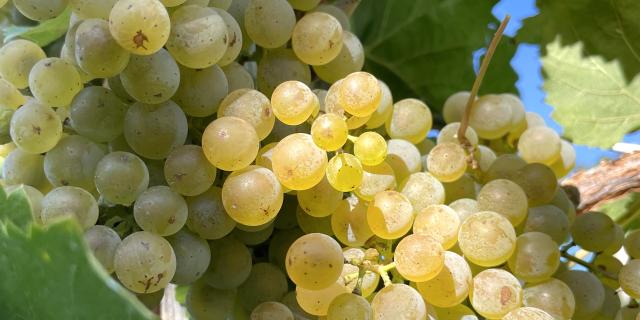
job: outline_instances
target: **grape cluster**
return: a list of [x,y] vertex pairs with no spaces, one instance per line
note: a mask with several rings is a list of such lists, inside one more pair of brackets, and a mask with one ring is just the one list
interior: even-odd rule
[[[592,319],[637,319],[640,294],[640,230],[627,233],[607,215],[596,211],[577,215],[575,207],[557,181],[574,168],[576,152],[535,114],[527,112],[517,95],[489,94],[472,101],[470,113],[465,113],[470,92],[452,94],[441,109],[446,124],[434,140],[426,138],[435,125],[431,109],[419,99],[394,100],[387,85],[363,69],[364,47],[350,29],[348,13],[342,6],[311,0],[13,0],[14,11],[38,22],[58,16],[69,6],[73,13],[66,36],[58,42],[61,49],[48,57],[36,43],[16,39],[0,48],[0,82],[2,184],[9,193],[21,186],[30,200],[35,223],[45,226],[65,218],[75,219],[84,231],[86,242],[102,266],[150,308],[156,308],[167,284],[190,285],[185,304],[194,319],[505,319],[509,320]],[[632,259],[624,264],[613,255],[623,248]],[[583,259],[588,252],[595,253],[593,261]]]

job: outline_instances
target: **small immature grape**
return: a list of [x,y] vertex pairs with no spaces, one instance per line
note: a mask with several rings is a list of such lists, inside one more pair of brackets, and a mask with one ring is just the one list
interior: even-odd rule
[[577,217],[571,228],[571,234],[574,242],[586,250],[596,252],[604,251],[614,240],[615,234],[615,222],[606,214],[599,212],[587,212]]
[[394,253],[394,260],[398,272],[406,279],[416,282],[423,282],[433,279],[442,269],[444,265],[444,251],[440,243],[429,235],[423,234],[411,234],[400,241],[397,246]]
[[326,176],[328,181],[337,191],[348,192],[355,190],[361,183],[363,178],[363,169],[359,159],[352,154],[344,153],[338,153],[328,162],[326,170]]
[[488,267],[496,266],[505,262],[515,250],[516,238],[515,230],[510,222],[500,214],[489,211],[482,211],[469,216],[461,225],[458,238],[458,243],[466,259],[475,264]]
[[35,99],[31,99],[24,105],[14,112],[10,122],[10,136],[15,145],[24,152],[34,154],[46,152],[50,150],[57,144],[61,137],[62,133],[62,122],[54,110],[48,106],[42,104]]
[[413,226],[413,234],[422,234],[430,236],[440,243],[445,250],[449,249],[455,245],[458,239],[458,232],[460,225],[460,219],[457,213],[452,209],[445,205],[431,205],[418,212],[415,218]]
[[517,238],[515,251],[508,260],[509,269],[519,278],[527,282],[539,282],[550,278],[556,271],[560,262],[560,252],[558,248],[558,244],[547,235],[540,232],[528,232],[521,235]]
[[396,191],[389,190],[377,193],[369,204],[367,211],[367,221],[374,234],[383,239],[396,239],[401,237],[407,233],[411,228],[414,218],[414,210],[408,198],[402,194]]
[[116,231],[104,225],[94,225],[85,231],[84,236],[85,241],[92,252],[94,256],[98,260],[108,273],[114,273],[114,263],[115,253],[122,240]]
[[333,83],[345,77],[354,72],[361,71],[364,64],[364,49],[358,37],[349,31],[344,30],[343,33],[342,40],[343,44],[340,53],[334,59],[327,63],[322,65],[314,65],[313,69],[319,78],[329,83]]
[[518,150],[522,158],[529,163],[540,163],[550,165],[554,163],[560,157],[561,147],[561,141],[559,135],[551,128],[539,126],[527,129],[520,137],[518,144]]
[[342,200],[335,211],[331,215],[331,228],[337,239],[342,243],[349,246],[362,246],[374,235],[367,223],[367,203],[356,197],[352,196],[343,200]]
[[420,212],[429,206],[443,204],[445,201],[445,190],[441,182],[437,180],[434,176],[427,172],[417,172],[412,174],[399,186],[399,191],[405,195],[411,202],[416,213]]
[[29,87],[34,96],[41,102],[52,107],[59,107],[68,106],[74,97],[82,88],[82,81],[78,72],[75,66],[66,60],[54,57],[40,60],[34,65],[29,74]]
[[90,193],[78,187],[68,186],[64,186],[53,189],[42,198],[42,208],[41,215],[42,223],[46,225],[54,223],[63,218],[74,218],[84,230],[88,229],[96,224],[98,217],[98,206],[96,201]]
[[427,159],[427,170],[441,182],[451,182],[459,179],[465,172],[467,168],[467,156],[465,151],[460,144],[448,142],[436,145],[429,153]]
[[120,75],[123,86],[127,93],[140,102],[148,104],[158,104],[167,101],[175,94],[178,89],[180,81],[180,71],[177,63],[167,50],[162,49],[152,54],[143,56],[137,55],[132,56],[127,66]]
[[221,188],[214,186],[205,192],[196,196],[186,198],[189,213],[186,224],[189,229],[197,234],[204,239],[218,239],[223,237],[230,233],[235,228],[236,222],[227,213],[224,208],[221,196]]
[[350,293],[345,293],[338,296],[330,303],[327,315],[327,319],[356,319],[369,320],[373,319],[372,308],[368,301],[364,298],[362,296]]
[[325,175],[325,170],[328,162],[326,152],[317,146],[309,134],[296,133],[288,136],[280,141],[274,149],[272,160],[273,170],[280,182],[283,186],[292,190],[304,190],[312,187],[320,182]]
[[486,95],[476,100],[470,114],[469,120],[470,126],[474,128],[479,137],[485,139],[496,139],[508,133],[511,129],[511,124],[512,112],[511,107],[506,99],[499,95]]
[[211,255],[209,245],[207,241],[190,232],[186,229],[182,229],[175,234],[167,238],[176,256],[176,271],[171,281],[173,283],[183,285],[192,284],[203,275],[210,263],[211,259]]
[[211,261],[201,279],[212,287],[220,289],[234,289],[240,286],[249,277],[252,267],[251,252],[240,240],[233,236],[229,236],[209,242]]
[[311,290],[317,290],[327,288],[337,281],[342,271],[343,263],[343,257],[341,247],[335,240],[325,234],[317,233],[310,233],[299,238],[292,244],[287,253],[286,262],[286,269],[287,273],[293,282],[299,287]]
[[218,111],[218,116],[223,117],[228,116],[240,118],[251,124],[255,129],[260,140],[265,139],[272,130],[275,122],[275,117],[269,99],[259,91],[251,89],[240,89],[230,93],[221,101]]
[[345,111],[352,115],[359,117],[365,117],[370,116],[375,111],[379,104],[382,96],[382,91],[378,80],[372,75],[366,72],[355,72],[342,79],[338,86],[337,102],[343,107]]
[[371,302],[373,313],[373,319],[384,320],[402,320],[427,319],[427,311],[425,302],[418,292],[413,288],[405,284],[391,284],[378,291]]
[[305,63],[311,65],[323,65],[328,63],[338,56],[341,51],[343,44],[342,40],[343,34],[342,26],[338,20],[331,15],[323,12],[312,12],[303,16],[296,24],[292,34],[292,48],[298,58]]
[[379,134],[372,131],[368,131],[359,136],[354,143],[354,155],[361,161],[363,165],[370,166],[375,166],[383,162],[387,155],[387,145],[385,139]]
[[289,320],[294,320],[293,314],[289,308],[283,304],[278,302],[263,302],[253,309],[251,313],[251,320],[270,320],[274,319]]
[[575,310],[575,302],[574,295],[570,288],[563,282],[554,278],[550,279],[541,283],[529,284],[525,287],[523,294],[523,304],[527,307],[533,307],[541,309],[548,313],[557,319],[568,320],[572,318]]
[[[290,39],[296,23],[296,19],[294,11],[290,4],[285,0],[249,0],[243,15],[244,21],[244,26],[249,37],[259,46],[265,48],[277,48],[282,46]],[[278,17],[278,19],[273,19],[273,17]]]
[[316,185],[309,189],[298,191],[296,195],[300,207],[308,214],[315,217],[323,217],[331,215],[336,209],[342,201],[343,193],[333,188],[325,176],[317,185]]
[[445,122],[448,124],[461,121],[470,93],[466,91],[462,91],[455,93],[448,97],[443,106],[442,112]]
[[156,0],[119,0],[114,6],[109,15],[109,25],[111,33],[116,41],[125,49],[137,55],[149,55],[155,53],[163,47],[169,38],[171,26],[170,19],[166,9],[160,1]]
[[[217,168],[227,171],[235,171],[246,167],[253,162],[259,149],[259,140],[256,131],[252,125],[245,120],[235,117],[221,117],[210,123],[205,130],[202,137],[202,147],[205,155],[210,162]],[[229,152],[229,150],[234,150],[234,152]]]
[[324,150],[329,151],[334,151],[342,147],[346,142],[348,138],[348,128],[343,116],[333,113],[328,113],[318,116],[313,123],[311,129],[311,135],[315,144]]
[[422,296],[428,303],[438,307],[445,308],[453,307],[465,300],[469,293],[472,283],[472,274],[468,264],[463,257],[455,253],[448,251],[444,251],[444,265],[440,272],[433,278],[427,281],[417,283],[417,288]]
[[630,261],[620,269],[618,276],[621,288],[630,296],[634,299],[640,299],[640,259],[635,259]]
[[375,195],[379,192],[387,190],[395,190],[397,185],[396,178],[393,168],[385,162],[383,162],[375,166],[363,166],[363,176],[361,184],[353,192],[360,198],[366,201],[371,201]]
[[101,196],[109,203],[118,204],[128,206],[135,201],[138,196],[148,187],[149,181],[149,173],[145,164],[140,158],[133,154],[126,152],[117,151],[108,154],[100,160],[96,168],[95,183],[97,189]]
[[41,60],[46,58],[45,52],[35,43],[28,40],[18,39],[9,42],[0,48],[0,75],[9,82],[19,89],[24,89],[29,85],[28,78],[31,70],[36,63]]
[[173,191],[168,186],[154,186],[141,193],[136,200],[133,210],[135,221],[141,229],[162,236],[169,236],[179,231],[184,225],[187,219],[188,211],[187,205],[182,196]]
[[526,195],[522,188],[512,181],[504,179],[497,179],[485,184],[477,195],[478,206],[481,211],[491,211],[496,212],[504,216],[516,227],[526,219],[527,215],[528,204]]
[[522,302],[522,288],[517,278],[506,271],[501,269],[488,269],[481,272],[474,277],[469,297],[471,304],[475,310],[483,316],[492,319],[497,319],[502,317],[511,311],[521,306]]
[[387,132],[392,139],[403,139],[415,144],[420,142],[425,139],[432,126],[432,115],[430,110],[426,104],[416,99],[411,98],[398,101],[394,105],[392,115],[386,120],[385,127]]
[[273,92],[271,96],[271,104],[273,107],[273,112],[278,119],[282,122],[289,125],[297,125],[306,121],[315,109],[319,108],[319,102],[318,98],[307,85],[299,81],[287,81],[278,85]]
[[124,103],[110,90],[106,88],[97,86],[90,86],[83,89],[75,96],[70,106],[69,117],[73,129],[79,134],[94,141],[101,143],[113,141],[123,133],[124,121],[128,106]]

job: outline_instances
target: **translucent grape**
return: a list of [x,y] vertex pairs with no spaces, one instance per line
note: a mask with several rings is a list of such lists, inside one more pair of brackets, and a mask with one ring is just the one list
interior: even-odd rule
[[423,282],[433,279],[442,269],[444,265],[444,251],[440,243],[434,238],[428,235],[422,234],[411,234],[400,241],[397,246],[394,253],[394,260],[398,272],[406,279],[416,282]]
[[104,199],[110,203],[128,206],[148,187],[149,179],[148,169],[143,161],[132,153],[116,151],[108,154],[100,160],[96,168],[95,183],[97,190]]
[[444,263],[443,267],[435,277],[427,281],[418,283],[417,288],[425,300],[432,305],[444,308],[453,307],[463,301],[467,296],[471,288],[472,282],[472,275],[468,264],[461,256],[452,252],[444,251]]
[[470,216],[462,222],[459,233],[458,243],[466,259],[475,264],[488,267],[499,265],[507,261],[515,249],[516,241],[516,236],[515,231],[509,220],[497,213],[489,211],[481,211]]
[[273,112],[278,119],[282,122],[289,125],[297,125],[307,120],[313,111],[319,107],[319,102],[318,98],[307,85],[299,81],[287,81],[280,84],[276,87],[271,96],[271,103],[273,107]]
[[569,173],[575,166],[576,162],[576,152],[571,143],[565,140],[561,139],[560,157],[550,166],[553,171],[557,177],[563,177]]
[[345,111],[352,115],[359,117],[366,117],[371,115],[376,109],[380,103],[382,92],[379,82],[373,75],[365,72],[354,72],[343,79],[338,85],[338,103],[343,107]]
[[380,127],[390,118],[393,111],[393,99],[392,94],[388,86],[383,82],[379,80],[379,83],[382,93],[379,105],[378,106],[375,111],[371,114],[371,118],[366,122],[366,127],[371,129]]
[[502,319],[505,320],[555,320],[553,317],[541,309],[529,307],[522,307],[512,311],[505,315]]
[[94,225],[85,231],[84,236],[85,241],[95,257],[109,274],[114,272],[114,259],[117,248],[121,242],[120,237],[117,232],[107,226],[99,225]]
[[356,197],[352,196],[341,201],[337,208],[331,216],[331,227],[337,239],[342,243],[349,246],[362,246],[373,236],[373,232],[367,223],[367,204],[363,201]]
[[387,141],[387,156],[386,161],[393,169],[396,176],[396,180],[400,182],[405,180],[410,174],[418,172],[422,170],[421,159],[420,153],[416,146],[407,141],[399,139],[392,139]]
[[363,169],[359,160],[353,155],[346,153],[338,153],[328,162],[326,170],[326,177],[332,187],[339,191],[346,192],[352,191],[361,184],[363,176]]
[[252,268],[248,278],[238,289],[238,302],[247,310],[252,310],[258,305],[263,302],[270,301],[278,301],[287,293],[287,279],[283,272],[275,266],[269,263],[256,263]]
[[343,32],[341,24],[336,18],[329,14],[322,12],[312,12],[306,14],[296,23],[291,36],[291,40],[293,50],[298,58],[305,63],[312,65],[323,65],[330,62],[339,55],[343,46]]
[[100,19],[87,19],[80,23],[75,34],[75,55],[78,65],[86,72],[94,77],[105,78],[114,76],[122,72],[129,62],[130,53],[122,48],[113,38],[110,33],[108,22]]
[[297,199],[300,206],[307,214],[316,217],[323,217],[331,215],[341,203],[342,199],[343,193],[333,188],[329,182],[325,177],[316,185],[309,189],[297,191]]
[[186,224],[189,229],[204,239],[218,239],[223,237],[230,233],[236,226],[236,222],[228,215],[224,209],[221,196],[221,188],[214,186],[205,192],[196,196],[186,198],[188,209],[188,216]]
[[600,212],[587,212],[577,217],[571,227],[571,234],[574,242],[586,250],[596,252],[604,251],[613,241],[615,236],[615,222],[607,215]]
[[108,142],[114,140],[123,133],[124,122],[127,106],[110,90],[106,88],[95,86],[91,86],[83,89],[75,96],[70,106],[70,111],[69,116],[73,129],[81,135],[97,142]]
[[162,236],[169,236],[179,231],[186,222],[188,213],[188,209],[186,203],[182,197],[166,186],[154,186],[141,193],[136,200],[133,211],[135,220],[142,230],[150,232]]
[[[217,168],[227,171],[235,171],[246,167],[253,162],[257,154],[259,147],[259,141],[258,136],[253,126],[245,120],[234,117],[222,117],[215,120],[208,125],[205,130],[202,137],[202,147],[205,155],[209,161]],[[234,150],[233,153],[227,151]]]
[[371,306],[367,300],[361,296],[349,293],[345,293],[336,297],[330,304],[327,313],[327,319],[361,319],[366,320],[373,319]]
[[343,261],[342,251],[340,245],[333,239],[325,234],[317,233],[310,233],[299,238],[292,244],[287,253],[286,260],[286,267],[287,273],[293,282],[299,287],[311,290],[317,290],[327,288],[337,281],[342,271]]
[[477,190],[478,185],[473,177],[470,174],[466,173],[458,179],[452,182],[442,183],[444,188],[445,198],[444,202],[449,203],[462,198],[475,198]]
[[567,217],[559,208],[549,205],[543,206],[530,208],[525,222],[523,226],[523,232],[541,232],[548,235],[558,244],[562,244],[567,240],[569,233],[569,221]]
[[274,149],[272,161],[273,170],[282,185],[292,190],[304,190],[312,187],[321,181],[325,174],[325,170],[328,161],[326,152],[315,145],[312,138],[309,134],[295,133],[281,140]]
[[195,196],[204,192],[211,187],[216,177],[216,169],[207,160],[200,146],[190,145],[186,145],[175,148],[167,158],[164,164],[164,176],[172,190],[186,196]]
[[183,145],[187,136],[188,127],[187,120],[185,115],[178,105],[171,101],[156,105],[137,103],[133,104],[128,110],[125,117],[124,134],[127,142],[136,153],[150,159],[161,159],[165,158],[177,147]]
[[466,105],[466,104],[469,99],[470,93],[466,91],[460,91],[449,96],[445,102],[442,109],[442,113],[444,120],[447,124],[455,122],[461,122],[462,118]]
[[375,132],[370,131],[362,134],[358,137],[354,143],[354,154],[364,165],[371,166],[375,166],[383,162],[387,155],[387,146],[386,142],[382,136]]
[[535,284],[528,284],[525,288],[523,294],[523,305],[529,307],[535,307],[545,311],[557,319],[568,320],[572,318],[575,310],[575,301],[573,293],[569,287],[563,282],[552,277],[550,280]]
[[522,302],[522,287],[516,278],[506,271],[499,269],[488,269],[481,272],[474,277],[469,297],[469,299],[474,309],[483,316],[493,319],[497,319],[502,317],[511,311],[521,306]]
[[427,158],[427,170],[441,182],[451,182],[457,180],[465,173],[467,166],[467,156],[465,150],[458,143],[440,143],[430,151]]
[[203,281],[199,281],[190,286],[186,296],[186,307],[190,315],[197,319],[206,319],[214,314],[223,318],[228,316],[232,316],[237,291],[235,289],[231,290],[223,290],[214,288],[209,286]]
[[358,37],[352,33],[347,31],[343,31],[342,36],[342,46],[340,52],[334,59],[327,63],[322,65],[314,65],[313,68],[319,78],[329,83],[335,82],[354,72],[361,71],[364,64],[364,49]]
[[314,120],[310,132],[314,142],[317,146],[327,151],[334,151],[342,147],[346,142],[348,138],[348,127],[343,117],[337,114],[331,113],[327,113],[319,116]]
[[249,277],[252,267],[251,253],[247,247],[241,242],[232,236],[228,236],[220,239],[209,242],[210,248],[211,262],[203,275],[202,280],[212,287],[220,289],[233,289],[238,287]]
[[296,299],[296,290],[291,290],[282,298],[281,302],[287,306],[291,310],[294,315],[294,319],[313,319],[314,316],[308,313],[304,310],[302,308],[298,303]]
[[353,192],[360,198],[366,201],[371,201],[375,195],[379,192],[387,190],[395,190],[397,185],[394,170],[385,162],[383,162],[375,166],[363,166],[363,175],[361,184]]
[[97,165],[106,153],[103,147],[82,136],[76,135],[69,135],[61,139],[58,144],[45,155],[44,162],[44,171],[47,178],[54,187],[70,185],[80,187],[86,190],[91,191],[95,189],[94,179]]
[[311,84],[311,72],[309,66],[301,62],[295,55],[291,49],[279,48],[280,49],[267,50],[261,59],[257,71],[257,88],[266,95],[270,96],[278,85],[286,81],[299,81],[307,85]]
[[522,158],[529,163],[541,163],[549,165],[553,164],[556,160],[560,158],[561,145],[561,141],[557,133],[551,128],[539,126],[539,127],[530,128],[523,132],[518,142],[518,150]]
[[63,59],[54,57],[40,60],[34,65],[29,74],[29,87],[35,98],[44,103],[53,107],[60,107],[69,105],[74,97],[82,88],[82,81],[76,68],[70,63]]
[[240,118],[246,121],[254,127],[260,140],[265,139],[272,130],[275,122],[275,117],[269,99],[257,90],[249,89],[239,89],[229,94],[220,104],[218,111],[218,116],[223,117],[227,116]]
[[589,319],[593,318],[603,305],[604,301],[604,288],[602,284],[595,275],[585,271],[577,270],[568,270],[557,275],[558,279],[564,282],[571,290],[575,299],[575,311],[573,315],[573,319]]
[[157,0],[119,0],[114,6],[109,15],[109,25],[111,33],[116,41],[125,49],[137,55],[149,55],[157,52],[165,45],[170,34],[171,25],[169,16],[165,8],[161,2]]
[[2,174],[3,182],[7,185],[17,185],[22,184],[31,186],[37,188],[43,186],[47,181],[43,170],[44,158],[41,154],[35,154],[27,153],[19,149],[15,149],[5,158],[2,164]]
[[140,231],[127,236],[118,247],[115,256],[114,264],[116,274],[121,283],[130,290],[139,293],[150,293],[163,289],[173,277],[176,269],[176,257],[169,242],[161,237],[145,231]]
[[634,231],[629,232],[626,236],[623,243],[625,251],[632,257],[636,259],[640,259],[640,231],[636,230],[632,230]]
[[[446,142],[459,143],[458,136],[458,131],[460,126],[460,122],[453,122],[448,124],[440,130],[440,133],[438,134],[437,141],[438,144]],[[471,145],[475,147],[478,146],[478,137],[475,131],[472,127],[467,127],[465,135],[466,139],[471,143]],[[426,137],[426,134],[423,136]]]
[[[152,54],[143,56],[135,55],[132,56],[127,66],[120,75],[123,86],[127,93],[140,102],[150,104],[158,104],[169,100],[176,92],[178,88],[180,80],[180,70],[174,59],[165,48],[160,50]],[[118,4],[124,1],[119,0]]]
[[180,84],[175,94],[172,98],[182,109],[187,115],[195,117],[204,117],[212,115],[217,112],[220,104],[231,90],[231,87],[222,69],[216,65],[202,69],[191,69],[180,66]]
[[413,173],[400,185],[399,189],[411,202],[416,213],[420,212],[431,205],[443,204],[445,200],[445,191],[443,185],[434,176],[427,172],[416,172],[418,173]]
[[112,90],[114,94],[124,102],[128,103],[132,103],[136,101],[130,94],[128,94],[123,86],[120,76],[119,75],[108,79],[107,80],[108,87]]
[[459,217],[461,223],[465,221],[468,217],[475,213],[480,211],[477,205],[477,203],[474,199],[462,198],[464,199],[459,199],[449,204],[449,207],[455,210]]
[[25,89],[28,85],[30,71],[37,62],[46,58],[45,52],[35,43],[27,40],[17,39],[9,42],[0,48],[0,75],[9,82],[19,89]]
[[322,233],[333,237],[333,233],[331,223],[331,216],[328,216],[319,218],[311,216],[307,214],[298,206],[296,210],[296,219],[299,226],[303,231],[305,233]]
[[69,0],[70,6],[74,13],[81,17],[88,18],[99,18],[104,20],[108,20],[110,11],[111,11],[114,5],[118,0],[106,0],[102,1],[84,0]]
[[41,219],[43,224],[51,224],[56,222],[61,219],[68,218],[74,218],[84,230],[88,229],[96,224],[98,217],[98,206],[96,201],[90,193],[80,188],[71,186],[63,186],[52,190],[43,197],[42,204]]
[[234,171],[225,181],[222,188],[222,202],[227,213],[237,222],[249,226],[257,226],[262,225],[274,219],[281,207],[283,202],[283,195],[282,188],[276,177],[272,171],[266,168],[252,165],[238,171]]
[[478,149],[478,154],[477,152],[478,158],[478,166],[481,171],[484,172],[488,171],[488,170],[496,159],[498,157],[497,156],[493,150],[485,146],[479,144]]
[[[277,48],[282,46],[290,39],[296,23],[296,19],[294,11],[290,4],[285,0],[250,0],[244,12],[244,26],[249,37],[259,46],[265,48]],[[278,17],[278,19],[273,19],[273,17]]]
[[551,202],[555,195],[558,186],[556,177],[551,169],[545,165],[537,163],[533,163],[524,166],[524,167],[517,171],[513,177],[508,178],[521,186],[527,196],[528,200],[530,206],[542,205]]
[[499,95],[486,95],[475,101],[470,113],[469,122],[470,126],[474,129],[480,138],[487,139],[496,139],[506,134],[511,128],[511,123],[512,111],[508,100]]
[[207,269],[211,260],[211,255],[209,245],[205,240],[185,229],[183,229],[167,238],[176,256],[176,270],[171,282],[180,285],[184,285],[193,283],[201,277]]
[[47,1],[29,0],[14,0],[13,3],[16,9],[26,17],[32,20],[41,21],[50,19],[55,17],[59,15],[64,11],[68,4],[69,0],[51,0]]
[[396,239],[401,237],[407,233],[411,228],[414,218],[414,210],[408,198],[401,193],[390,190],[388,191],[382,191],[376,194],[370,203],[367,210],[367,221],[374,234],[383,239]]
[[508,264],[511,271],[519,278],[527,282],[539,282],[550,278],[556,271],[560,262],[560,252],[558,248],[558,244],[549,236],[540,232],[528,232],[521,235],[517,238],[515,251],[508,260]]
[[248,89],[254,89],[255,87],[254,80],[250,73],[246,70],[243,66],[236,62],[231,62],[231,63],[222,67],[225,75],[228,82],[228,89],[230,93],[236,90],[245,88]]
[[417,291],[413,288],[404,284],[392,284],[380,290],[374,297],[371,303],[374,319],[383,320],[389,320],[393,319],[402,320],[426,319],[427,313],[425,302]]
[[426,138],[428,132],[432,126],[432,115],[428,106],[421,101],[416,99],[409,98],[394,103],[392,115],[386,120],[385,127],[387,132],[392,139],[404,139],[415,144],[420,142]]
[[635,259],[628,262],[621,269],[618,275],[620,285],[623,290],[630,296],[634,299],[640,299],[640,259]]
[[334,113],[346,117],[347,127],[350,129],[354,129],[358,128],[362,126],[370,119],[371,115],[364,116],[362,117],[351,115],[345,110],[344,106],[339,99],[340,94],[341,96],[340,88],[343,81],[342,79],[331,85],[329,89],[326,93],[324,98],[324,102],[321,106],[322,111],[326,113]]
[[528,206],[527,198],[525,192],[514,182],[504,179],[497,179],[490,182],[483,186],[477,196],[478,206],[481,211],[493,211],[499,213],[507,218],[515,227],[526,219]]
[[445,250],[449,249],[455,245],[457,241],[460,224],[460,219],[456,211],[445,205],[439,205],[431,205],[419,211],[415,218],[413,226],[413,234],[423,234],[432,237],[441,244]]
[[272,319],[293,320],[294,318],[293,314],[289,308],[283,304],[278,302],[263,302],[253,309],[251,313],[251,320],[268,320]]

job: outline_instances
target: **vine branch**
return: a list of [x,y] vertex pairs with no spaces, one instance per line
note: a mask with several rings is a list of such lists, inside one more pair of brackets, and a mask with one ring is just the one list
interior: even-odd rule
[[569,252],[561,252],[561,256],[568,260],[580,265],[586,268],[593,273],[615,280],[617,280],[617,275],[613,274],[610,273],[599,269],[592,264],[585,261],[568,253]]

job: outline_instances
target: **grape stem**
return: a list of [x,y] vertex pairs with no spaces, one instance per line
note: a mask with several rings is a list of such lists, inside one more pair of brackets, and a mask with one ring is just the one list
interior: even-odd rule
[[392,282],[387,272],[396,267],[395,261],[386,265],[378,265],[376,269],[378,269],[376,271],[381,277],[383,281],[385,287],[390,285],[393,283]]
[[502,36],[505,29],[510,19],[510,15],[506,15],[493,37],[488,48],[472,87],[457,134],[459,142],[468,152],[472,168],[477,168],[477,162],[474,157],[473,152],[473,146],[466,137],[466,133],[469,123],[469,119],[472,107],[475,100],[484,77],[488,68],[489,64]]
[[568,260],[580,265],[586,268],[593,273],[615,280],[619,279],[618,278],[616,274],[612,274],[603,270],[599,269],[592,264],[585,261],[572,255],[565,251],[563,251],[562,253],[561,251],[561,256]]

